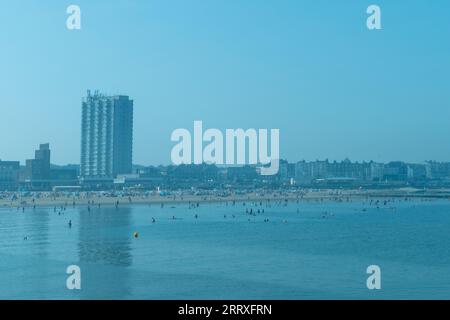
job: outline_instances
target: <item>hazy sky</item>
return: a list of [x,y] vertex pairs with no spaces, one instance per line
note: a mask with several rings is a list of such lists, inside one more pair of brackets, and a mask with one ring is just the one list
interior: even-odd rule
[[[420,161],[433,159],[450,162],[450,2],[446,0],[331,1],[271,0],[134,0],[10,1],[2,0],[0,11],[0,86],[1,94],[0,159],[22,161],[31,157],[39,143],[51,143],[53,164],[79,163],[81,100],[89,88],[112,94],[127,94],[135,101],[134,162],[141,164],[170,164],[171,132],[177,128],[192,128],[194,120],[201,120],[207,128],[280,128],[280,155],[290,160],[341,159],[386,161],[391,160]],[[371,4],[381,5],[383,31],[369,31],[366,27],[366,9]],[[82,30],[72,32],[66,28],[66,7],[71,4],[80,5],[82,12]]]

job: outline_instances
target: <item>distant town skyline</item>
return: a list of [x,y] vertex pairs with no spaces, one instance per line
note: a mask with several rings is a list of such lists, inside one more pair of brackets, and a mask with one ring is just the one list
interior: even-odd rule
[[223,130],[229,128],[280,128],[280,157],[289,161],[325,159],[388,162],[394,160],[418,163],[425,160],[450,161],[449,141],[450,91],[447,84],[450,71],[450,52],[448,15],[450,3],[445,0],[401,2],[378,0],[383,13],[383,30],[371,32],[366,27],[368,1],[309,1],[287,0],[281,3],[273,1],[170,1],[76,1],[82,10],[82,30],[66,29],[66,3],[26,1],[7,1],[8,10],[0,11],[0,70],[2,124],[0,128],[0,160],[23,160],[32,157],[37,144],[49,142],[53,150],[52,162],[56,164],[79,163],[81,151],[80,103],[87,89],[94,88],[111,95],[128,95],[134,99],[134,163],[145,165],[170,164],[171,132],[177,128],[189,128],[195,120],[202,120],[205,126]]

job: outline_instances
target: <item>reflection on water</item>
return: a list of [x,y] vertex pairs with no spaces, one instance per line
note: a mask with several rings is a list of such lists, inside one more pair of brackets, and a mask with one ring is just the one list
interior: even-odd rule
[[29,214],[27,211],[26,217],[30,217],[29,218],[25,225],[25,237],[32,239],[34,241],[30,241],[31,254],[43,257],[48,257],[48,248],[50,244],[49,235],[49,224],[50,222],[49,211],[44,209],[30,209]]
[[94,212],[89,212],[85,209],[79,209],[79,236],[78,247],[79,261],[83,263],[104,263],[108,265],[113,265],[126,267],[132,265],[132,259],[129,234],[125,234],[121,237],[116,237],[115,230],[127,230],[131,225],[131,208],[127,207],[117,209],[108,207],[102,208]]
[[[90,210],[83,208],[79,208],[78,247],[78,253],[79,263],[82,268],[84,286],[96,286],[98,290],[88,291],[81,292],[83,298],[120,298],[125,297],[130,293],[128,267],[132,265],[132,259],[130,237],[131,232],[129,232],[132,224],[132,209],[128,207],[117,209],[113,207],[105,207],[103,208],[93,208]],[[99,272],[98,265],[103,266]],[[109,287],[110,291],[103,289]],[[102,292],[100,297],[98,291]]]
[[[36,209],[30,210],[26,214],[27,222],[24,229],[26,237],[30,238],[25,241],[29,243],[29,255],[37,256],[41,258],[47,258],[49,254],[49,247],[50,243],[49,234],[49,229],[50,219],[48,210]],[[33,288],[44,288],[48,286],[48,282],[52,280],[46,277],[37,277],[33,284]],[[44,274],[49,273],[51,269],[48,264],[45,263],[40,266],[40,271]]]

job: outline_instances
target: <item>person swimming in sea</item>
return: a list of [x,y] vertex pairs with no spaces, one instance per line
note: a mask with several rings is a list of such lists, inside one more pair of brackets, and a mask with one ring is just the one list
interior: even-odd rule
[[68,224],[69,228],[73,227],[72,226],[72,222],[70,219]]

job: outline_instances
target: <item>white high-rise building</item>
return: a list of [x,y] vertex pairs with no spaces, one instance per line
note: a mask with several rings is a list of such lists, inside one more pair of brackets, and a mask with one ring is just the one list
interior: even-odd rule
[[128,174],[132,172],[132,153],[133,131],[133,100],[130,100],[128,96],[116,95],[118,96],[107,96],[96,92],[92,95],[88,89],[87,97],[83,99],[82,106],[81,151],[81,176],[85,178],[114,178],[120,174]]

